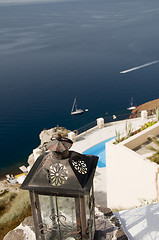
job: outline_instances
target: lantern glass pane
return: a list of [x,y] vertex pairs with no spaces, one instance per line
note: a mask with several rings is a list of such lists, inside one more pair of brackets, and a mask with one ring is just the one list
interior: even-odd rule
[[59,219],[60,229],[62,236],[72,236],[73,233],[75,233],[75,235],[78,235],[79,230],[77,226],[76,211],[75,202],[75,198],[65,197],[57,197],[57,201],[58,211]]
[[56,224],[56,215],[57,217],[56,206],[55,197],[53,196],[39,195],[40,208],[41,212],[41,218],[42,222],[40,227],[44,230],[41,231],[43,235],[44,234],[46,240],[48,240],[54,237],[58,234],[58,228]]
[[70,237],[75,238],[73,239],[79,238],[80,234],[79,236],[80,229],[77,225],[77,215],[78,217],[77,210],[77,204],[75,204],[75,198],[67,197],[47,196],[43,195],[39,195],[40,208],[41,212],[41,226],[43,227],[41,230],[45,240],[58,239],[66,239]]

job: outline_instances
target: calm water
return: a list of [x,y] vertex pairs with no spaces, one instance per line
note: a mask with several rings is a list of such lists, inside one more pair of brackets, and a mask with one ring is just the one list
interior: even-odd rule
[[[0,0],[0,123],[1,173],[8,167],[24,164],[32,150],[40,144],[38,135],[45,128],[49,129],[57,125],[63,126],[71,130],[76,129],[102,116],[107,112],[111,115],[125,110],[129,103],[132,95],[137,105],[153,99],[158,98],[158,87],[159,63],[125,74],[120,74],[121,71],[153,61],[159,60],[159,33],[158,29],[159,15],[159,2],[155,0],[83,0],[39,2],[26,4],[2,4]],[[75,95],[80,108],[88,108],[89,112],[79,116],[71,117],[70,112]]]

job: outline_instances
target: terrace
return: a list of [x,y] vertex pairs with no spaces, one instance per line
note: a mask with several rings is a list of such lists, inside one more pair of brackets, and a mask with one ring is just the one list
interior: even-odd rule
[[[108,206],[116,212],[117,208],[119,212],[114,213],[121,222],[125,232],[129,239],[134,239],[138,240],[145,239],[158,239],[159,233],[158,226],[156,225],[158,221],[158,207],[159,209],[158,198],[159,194],[158,189],[158,165],[147,160],[147,157],[153,154],[153,151],[148,148],[153,147],[154,143],[150,138],[155,136],[159,137],[159,123],[157,123],[151,127],[150,127],[122,142],[116,145],[113,144],[114,140],[112,140],[106,143],[106,167],[101,168],[97,167],[95,179],[95,190],[96,204],[102,206]],[[74,144],[73,149],[82,152],[87,150],[95,144],[115,136],[115,130],[125,133],[125,124],[131,122],[133,130],[136,130],[146,122],[154,119],[150,116],[149,119],[144,119],[140,118],[106,124],[101,129],[97,128],[90,130],[79,136]],[[123,209],[128,209],[124,211],[120,211]]]
[[[101,118],[97,120],[97,125],[76,136],[75,137],[75,141],[71,149],[72,150],[96,155],[101,154],[99,150],[98,154],[96,149],[101,150],[106,152],[106,159],[106,164],[97,166],[97,168],[94,180],[95,190],[95,201],[97,209],[105,209],[109,210],[108,206],[114,211],[123,209],[127,209],[154,202],[157,198],[156,196],[158,192],[156,182],[156,178],[158,182],[158,165],[149,161],[144,158],[148,152],[147,146],[153,143],[149,140],[149,137],[159,135],[159,123],[139,133],[116,145],[113,144],[115,135],[115,131],[119,131],[124,135],[126,132],[125,125],[131,123],[133,130],[137,130],[139,128],[146,122],[153,120],[153,117],[145,118],[140,117],[135,119],[129,119],[120,121],[116,121],[108,123],[103,123]],[[152,239],[150,238],[145,238],[149,235],[158,236],[158,230],[153,224],[158,214],[158,203],[140,208],[124,211],[115,212],[115,214],[121,222],[125,232],[129,238],[138,240],[145,239]],[[115,216],[108,213],[109,217],[108,222],[108,227],[104,219],[103,231],[106,233],[106,239],[111,239],[116,234],[117,230],[116,226],[112,225],[111,219]],[[39,148],[33,150],[34,157],[38,157],[39,152]],[[103,158],[102,161],[105,161],[105,155],[99,156]],[[71,133],[69,135],[73,137],[75,133]],[[141,229],[144,223],[145,230]],[[11,239],[9,234],[6,240]],[[106,151],[105,150],[104,145],[106,145]],[[134,214],[136,217],[134,220]]]
[[[104,124],[101,128],[97,126],[84,132],[76,137],[76,140],[71,149],[80,152],[91,153],[91,148],[96,146],[100,143],[106,141],[106,155],[107,163],[106,162],[107,167],[97,167],[95,179],[95,187],[96,201],[101,207],[106,205],[114,209],[121,209],[122,202],[119,201],[117,187],[116,183],[116,179],[118,179],[120,175],[119,171],[117,172],[118,167],[114,166],[115,170],[110,168],[109,159],[112,159],[115,152],[114,149],[118,149],[118,145],[113,144],[114,140],[108,141],[107,140],[111,139],[111,138],[115,137],[115,131],[120,131],[124,136],[125,132],[125,127],[126,123],[131,123],[134,130],[136,130],[141,127],[144,123],[149,121],[153,119],[152,117],[146,118],[145,119],[141,118],[130,119],[119,121]],[[118,164],[125,170],[123,166],[121,158],[122,154],[123,153],[119,151],[115,159],[118,159]],[[113,189],[116,193],[113,197],[109,198]],[[111,153],[109,146],[112,146],[113,150],[113,154]],[[127,208],[127,204],[122,206],[123,209]],[[111,204],[115,201],[117,201],[117,204]],[[112,176],[109,182],[109,175]],[[130,138],[130,139],[134,137],[139,136],[137,135]],[[92,154],[96,154],[95,150]],[[116,187],[112,186],[115,183]],[[140,135],[143,133],[139,133]],[[135,152],[131,150],[131,152]],[[121,165],[120,163],[121,160]],[[102,180],[102,185],[101,183]]]

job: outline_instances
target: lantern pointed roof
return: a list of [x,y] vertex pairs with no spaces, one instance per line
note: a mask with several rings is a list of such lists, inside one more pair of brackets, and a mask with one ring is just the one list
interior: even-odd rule
[[44,147],[48,150],[56,152],[63,152],[71,148],[71,147],[73,143],[70,139],[62,137],[60,133],[57,133],[55,137],[56,138],[51,138],[52,141],[49,142],[44,144]]
[[22,189],[39,192],[43,194],[77,195],[82,194],[86,194],[90,191],[92,184],[95,171],[97,165],[98,157],[91,155],[86,155],[78,153],[73,151],[69,151],[69,156],[63,160],[60,153],[50,152],[46,152],[37,159],[29,173],[21,186]]

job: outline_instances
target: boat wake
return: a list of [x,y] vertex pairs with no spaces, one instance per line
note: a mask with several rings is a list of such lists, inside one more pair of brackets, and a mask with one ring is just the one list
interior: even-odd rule
[[155,61],[141,65],[127,70],[122,71],[119,73],[123,74],[136,70],[140,69],[141,68],[142,68],[155,64],[159,62],[159,60]]

